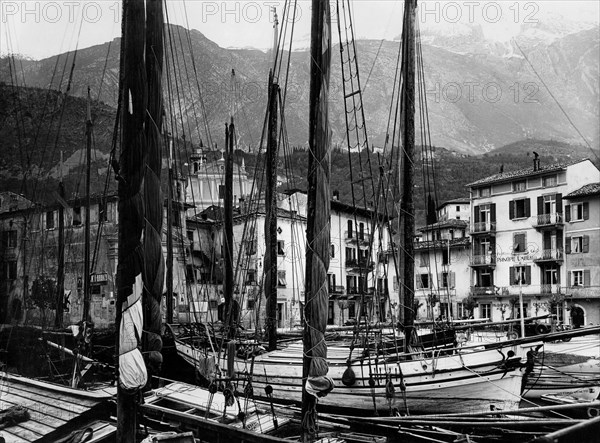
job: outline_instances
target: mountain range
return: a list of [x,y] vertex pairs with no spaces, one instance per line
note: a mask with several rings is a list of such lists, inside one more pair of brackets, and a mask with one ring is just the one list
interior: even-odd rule
[[[548,139],[579,144],[584,143],[578,131],[595,150],[599,142],[599,76],[600,32],[598,26],[553,31],[549,24],[525,25],[517,38],[507,42],[496,42],[486,39],[478,26],[467,26],[453,36],[423,32],[421,49],[427,99],[428,121],[432,144],[465,154],[480,154],[523,139]],[[196,30],[189,31],[177,26],[168,26],[167,33],[168,52],[166,75],[168,84],[167,113],[174,116],[170,130],[196,142],[217,147],[223,143],[223,125],[230,111],[231,70],[236,72],[236,117],[239,147],[249,150],[257,146],[260,140],[266,105],[267,76],[272,57],[271,53],[250,49],[228,49],[220,47]],[[33,87],[66,91],[70,72],[75,57],[69,94],[83,97],[90,86],[93,97],[109,107],[117,108],[120,38],[111,42],[40,60],[18,59],[11,71],[7,57],[0,59],[0,81],[8,85]],[[357,40],[356,49],[361,77],[366,124],[371,144],[380,147],[385,142],[399,43],[392,41]],[[285,115],[289,144],[303,147],[307,143],[308,126],[309,52],[299,49],[290,56]],[[345,124],[339,44],[333,48],[330,96],[330,114],[333,144],[342,146],[345,141]]]

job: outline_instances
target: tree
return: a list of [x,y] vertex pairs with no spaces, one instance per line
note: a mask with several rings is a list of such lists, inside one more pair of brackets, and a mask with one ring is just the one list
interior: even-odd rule
[[474,297],[470,296],[465,298],[462,301],[464,308],[470,313],[470,317],[474,315],[474,310],[478,303],[477,302]]
[[46,318],[46,309],[55,309],[56,305],[57,287],[55,280],[44,276],[41,276],[33,281],[32,287],[27,301],[29,307],[38,308],[40,311],[42,326],[45,326]]

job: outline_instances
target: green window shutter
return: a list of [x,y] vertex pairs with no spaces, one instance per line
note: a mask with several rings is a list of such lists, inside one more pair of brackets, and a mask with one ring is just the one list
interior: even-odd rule
[[556,207],[557,213],[561,213],[562,215],[562,195],[561,193],[557,193],[555,197],[556,199]]
[[543,215],[544,211],[544,201],[542,196],[539,196],[537,199],[537,215]]
[[493,203],[491,204],[490,205],[490,220],[492,223],[496,222],[496,205],[497,204]]
[[588,220],[589,218],[589,204],[588,202],[584,202],[583,205],[583,218],[584,220]]
[[585,235],[582,240],[582,252],[585,253],[589,252],[589,236]]
[[514,211],[515,201],[513,200],[512,199],[509,203],[509,219],[511,220],[515,218],[515,209]]
[[571,237],[566,237],[565,240],[565,253],[567,254],[571,254]]
[[565,216],[565,220],[566,222],[570,222],[571,218],[571,205],[565,205],[565,210],[564,214]]
[[516,283],[516,274],[515,267],[510,267],[509,270],[509,275],[510,285],[515,285]]
[[530,285],[531,283],[531,266],[526,266],[525,269],[525,284]]
[[450,275],[450,288],[455,288],[455,272],[450,272],[449,277]]
[[590,287],[591,285],[591,281],[590,270],[584,270],[583,274],[584,280],[584,286],[586,287]]
[[474,209],[474,222],[477,223],[478,223],[480,219],[480,215],[479,206],[475,206]]
[[530,217],[531,215],[531,208],[530,199],[528,198],[526,199],[525,200],[525,215],[526,217]]

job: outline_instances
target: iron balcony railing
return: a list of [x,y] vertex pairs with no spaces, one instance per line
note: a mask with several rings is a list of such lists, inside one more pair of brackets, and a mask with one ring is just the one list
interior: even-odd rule
[[558,225],[563,225],[563,217],[561,213],[550,213],[548,214],[540,214],[533,218],[533,223],[535,227],[551,226]]
[[496,223],[487,221],[485,222],[477,222],[472,224],[471,227],[471,233],[488,233],[495,232],[496,230]]
[[534,262],[555,261],[561,261],[564,259],[563,255],[563,251],[560,247],[555,249],[545,249],[540,252],[538,256],[534,258]]
[[471,266],[494,265],[496,264],[496,258],[495,254],[487,254],[483,255],[472,255],[471,258],[470,263],[471,261]]

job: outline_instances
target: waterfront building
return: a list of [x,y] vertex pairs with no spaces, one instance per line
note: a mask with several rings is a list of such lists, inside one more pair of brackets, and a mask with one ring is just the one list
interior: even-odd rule
[[[537,154],[531,167],[513,171],[502,172],[468,184],[471,194],[471,215],[470,234],[472,238],[471,269],[471,294],[478,305],[474,316],[498,321],[523,315],[530,316],[554,313],[566,322],[572,322],[566,312],[572,305],[568,299],[567,271],[565,261],[565,225],[565,196],[588,184],[598,182],[600,177],[598,169],[589,159],[563,164],[542,165]],[[523,313],[519,312],[519,295],[523,295]],[[598,218],[592,222],[598,226]]]

